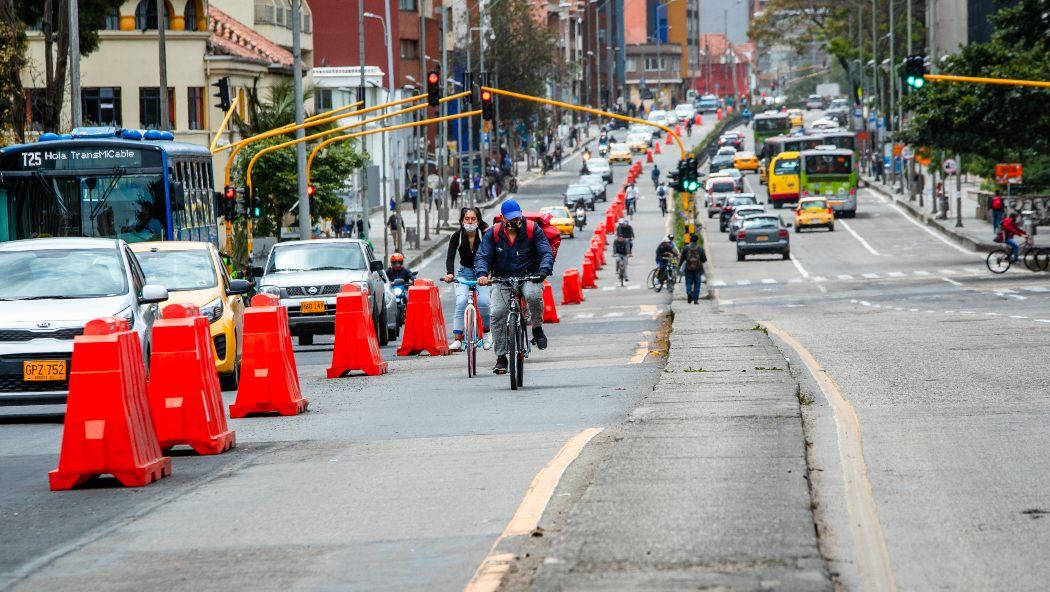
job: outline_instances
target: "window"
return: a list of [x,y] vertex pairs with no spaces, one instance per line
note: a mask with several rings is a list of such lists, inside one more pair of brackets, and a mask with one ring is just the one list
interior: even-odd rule
[[331,89],[321,88],[315,88],[314,93],[315,108],[316,112],[329,111],[333,109],[333,94]]
[[667,58],[657,57],[645,57],[645,71],[663,71],[666,67]]
[[[159,129],[161,125],[160,100],[160,96],[159,87],[139,87],[140,124],[142,128],[149,129]],[[176,128],[174,92],[174,88],[168,88],[168,98],[169,102],[168,109],[171,130]]]
[[399,0],[399,10],[406,11],[416,12],[418,9],[418,0]]
[[310,12],[304,12],[302,16],[302,32],[308,34],[312,32],[312,16]]
[[200,30],[198,27],[198,20],[201,15],[201,7],[199,4],[200,0],[187,0],[184,10],[184,28],[188,31],[195,31]]
[[96,125],[122,126],[121,93],[120,87],[96,87],[94,88],[83,88],[81,92],[83,117],[85,124]]
[[119,10],[118,8],[114,8],[106,15],[103,28],[106,30],[119,30],[120,19]]
[[195,130],[205,129],[205,115],[204,104],[205,96],[203,87],[189,87],[187,90],[187,99],[188,117],[187,119],[188,129]]
[[271,0],[257,0],[255,3],[255,24],[275,24],[276,14],[275,16],[276,8]]
[[[140,0],[137,5],[135,11],[135,18],[136,28],[140,30],[158,29],[157,18],[157,0]],[[165,0],[165,12],[167,24],[166,28],[170,29],[170,10]]]
[[632,72],[637,70],[637,60],[634,58],[626,58],[625,63],[625,67],[626,71],[632,71]]
[[400,39],[400,57],[403,59],[408,59],[412,60],[419,59],[419,41],[412,39]]

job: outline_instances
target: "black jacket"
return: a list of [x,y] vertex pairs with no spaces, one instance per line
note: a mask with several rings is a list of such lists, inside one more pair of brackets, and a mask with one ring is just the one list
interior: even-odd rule
[[465,231],[461,229],[451,236],[448,246],[446,260],[446,273],[452,276],[455,272],[455,268],[456,256],[458,253],[460,266],[470,269],[474,268],[474,261],[486,227],[482,222],[476,232],[475,240],[472,248]]

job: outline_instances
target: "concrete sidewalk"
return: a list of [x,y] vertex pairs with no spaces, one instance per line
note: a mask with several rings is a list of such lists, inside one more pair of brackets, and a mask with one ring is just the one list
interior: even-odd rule
[[604,454],[591,471],[591,478],[561,524],[542,524],[551,545],[532,582],[532,590],[766,590],[833,590],[833,584],[818,550],[808,488],[804,438],[795,386],[784,357],[754,321],[742,315],[719,312],[711,302],[692,306],[676,300],[668,364],[654,391],[606,441]]

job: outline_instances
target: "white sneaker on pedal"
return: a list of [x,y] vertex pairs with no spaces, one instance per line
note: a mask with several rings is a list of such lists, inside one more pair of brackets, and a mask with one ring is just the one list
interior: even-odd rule
[[490,336],[486,336],[483,340],[482,345],[484,350],[489,350],[492,348],[493,342],[491,337]]
[[449,347],[450,351],[461,351],[463,346],[462,340],[456,339],[451,343]]

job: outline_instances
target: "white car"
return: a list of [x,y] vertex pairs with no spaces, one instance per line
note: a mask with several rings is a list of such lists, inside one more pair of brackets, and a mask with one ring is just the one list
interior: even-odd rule
[[686,103],[676,105],[674,111],[679,121],[683,123],[694,118],[696,114],[696,109],[694,105]]
[[736,147],[726,145],[718,149],[715,155],[718,156],[723,155],[734,156],[737,152]]
[[123,240],[92,238],[45,238],[0,243],[0,275],[5,278],[0,292],[0,405],[39,405],[62,404],[66,401],[74,337],[82,334],[87,321],[104,317],[124,318],[139,338],[144,362],[148,364],[153,322],[159,315],[159,303],[168,300],[168,292],[162,285],[148,284],[136,258]]
[[661,110],[654,110],[649,113],[646,120],[660,125],[667,126],[668,112]]

